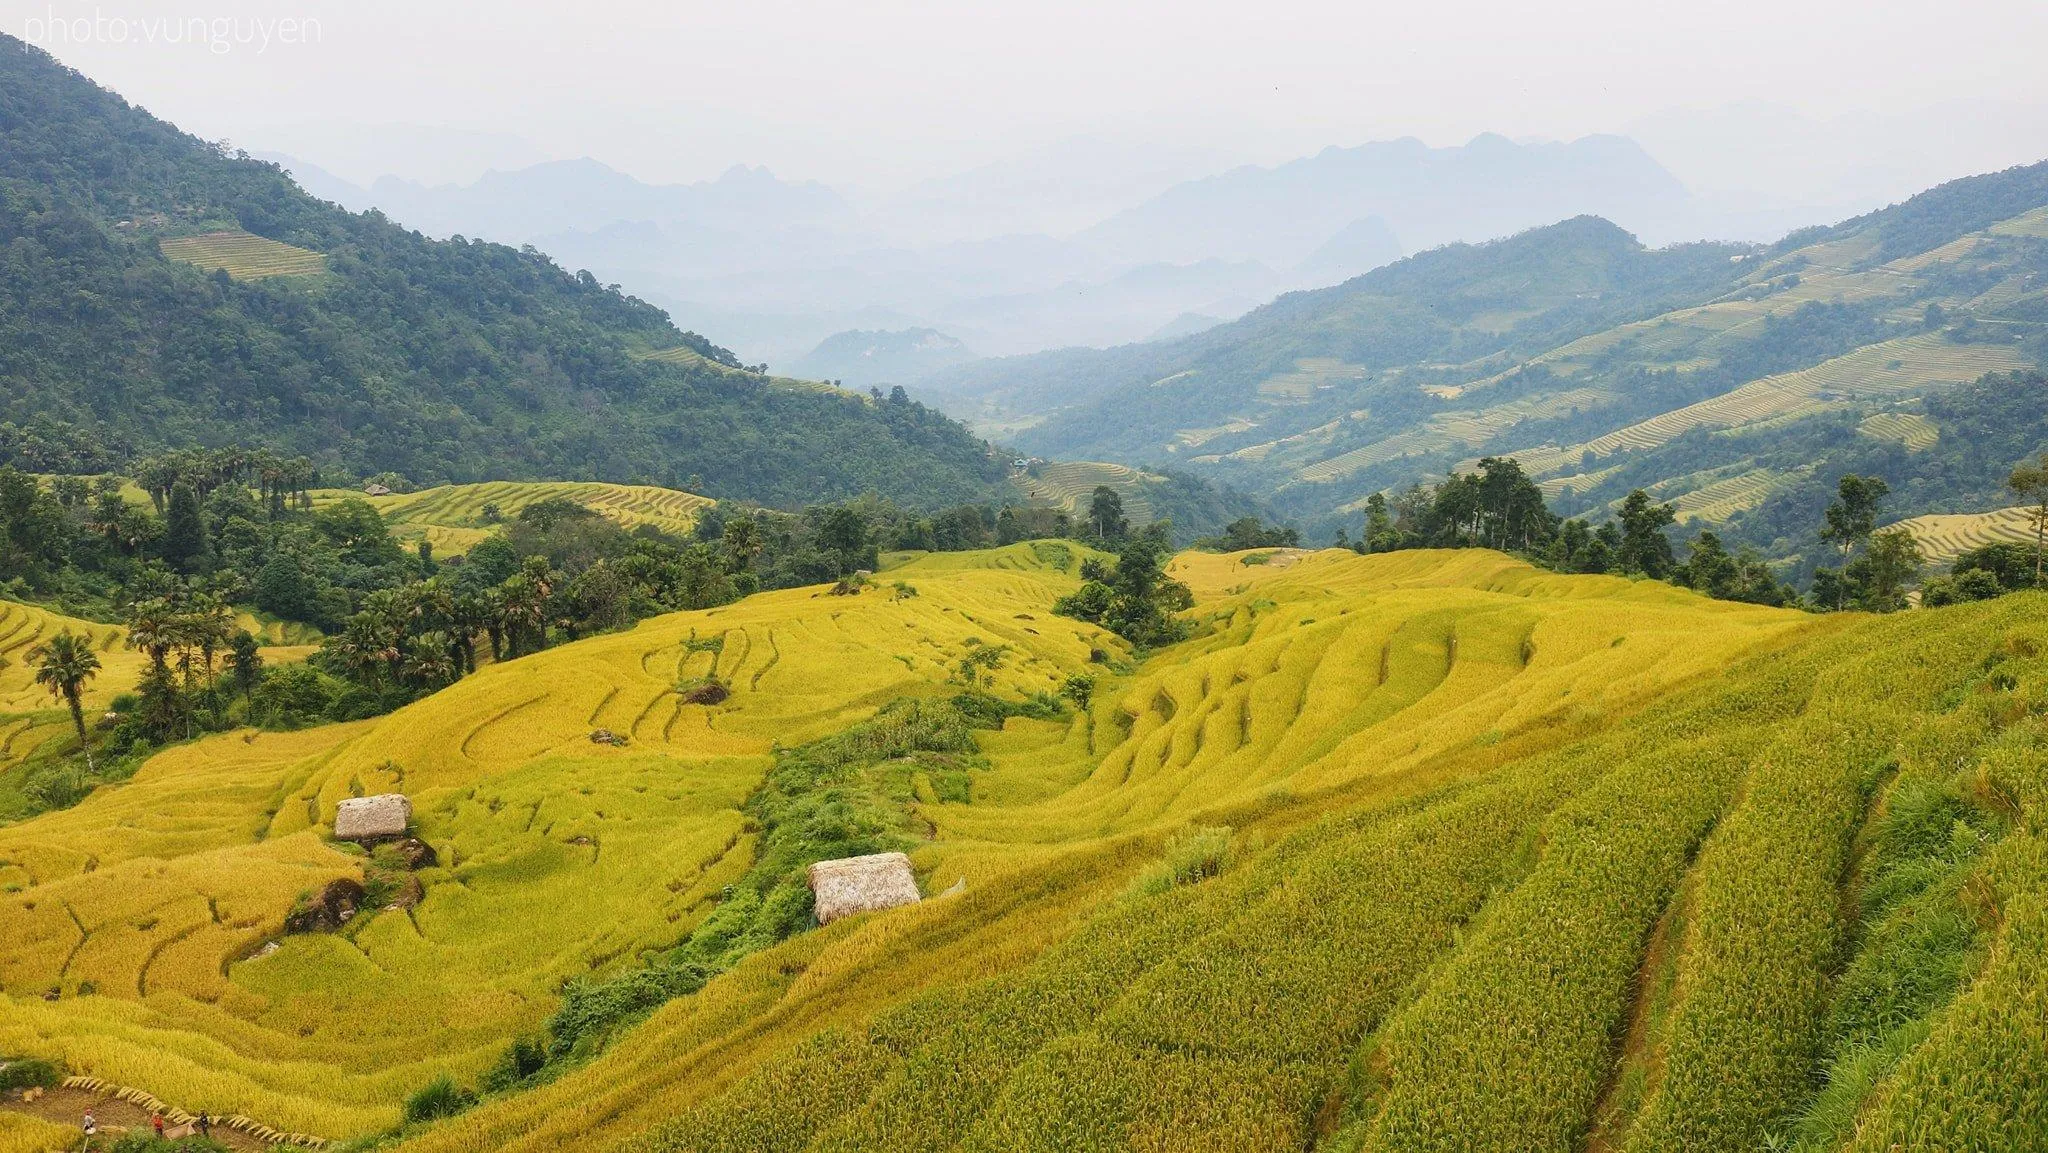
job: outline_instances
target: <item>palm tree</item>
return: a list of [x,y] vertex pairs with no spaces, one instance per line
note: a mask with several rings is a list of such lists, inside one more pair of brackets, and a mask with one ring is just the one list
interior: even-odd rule
[[66,630],[30,651],[29,657],[37,666],[35,682],[49,688],[53,695],[63,700],[68,707],[82,747],[86,753],[88,768],[92,767],[91,752],[82,712],[82,691],[85,683],[94,677],[100,669],[100,660],[85,640]]
[[748,571],[751,567],[755,558],[763,551],[764,544],[754,519],[742,516],[727,521],[724,527],[721,541],[725,554],[727,571],[735,574]]
[[155,672],[161,675],[167,671],[167,655],[178,642],[179,630],[178,616],[173,606],[163,598],[153,598],[134,603],[129,612],[127,642],[129,646],[145,651]]

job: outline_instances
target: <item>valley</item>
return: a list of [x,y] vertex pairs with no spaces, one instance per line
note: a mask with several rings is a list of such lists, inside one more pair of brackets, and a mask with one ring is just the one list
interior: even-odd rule
[[[1837,70],[1751,67],[1800,34],[1800,11],[1654,13],[1624,54],[1577,13],[1459,15],[1454,66],[1421,30],[1444,13],[1212,13],[854,11],[562,14],[513,0],[485,37],[421,40],[436,11],[380,28],[374,60],[338,8],[333,41],[166,43],[116,60],[97,41],[0,34],[0,1153],[1811,1153],[2003,1153],[2048,1143],[2048,163],[1964,164],[2024,146],[2024,116],[1957,104],[1818,125],[1763,108],[1661,114],[1618,134],[1471,134],[1477,99],[1555,127],[1567,70],[1606,116],[1649,82],[1700,92],[1872,84],[1900,19]],[[362,182],[228,142],[225,126],[311,142],[327,131],[284,116],[346,98],[340,143],[442,174]],[[1702,160],[1726,125],[1803,150],[1725,166],[1773,178],[1754,191]],[[1362,108],[1463,135],[1318,145],[1303,133],[1365,132]],[[1947,132],[1850,162],[1875,125],[1939,121]],[[2013,10],[1968,66],[1991,76],[2033,16]],[[1033,138],[1121,118],[1144,139]],[[1910,174],[1973,172],[1876,208]],[[775,177],[760,156],[824,164],[830,179]],[[447,124],[368,123],[402,101]],[[920,148],[976,164],[917,175]]]

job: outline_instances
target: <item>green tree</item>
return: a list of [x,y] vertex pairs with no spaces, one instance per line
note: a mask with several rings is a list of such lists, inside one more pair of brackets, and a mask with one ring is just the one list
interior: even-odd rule
[[1826,508],[1820,539],[1833,544],[1840,551],[1845,564],[1872,536],[1880,505],[1889,492],[1889,486],[1880,478],[1848,474],[1839,479],[1837,499]]
[[843,577],[862,569],[875,568],[876,554],[869,537],[869,520],[856,509],[841,506],[828,509],[818,532],[819,546],[836,557],[838,568],[836,576]]
[[1129,535],[1129,526],[1120,495],[1112,488],[1106,485],[1097,485],[1091,496],[1088,517],[1090,528],[1095,536],[1105,542],[1119,542]]
[[1859,606],[1875,612],[1892,612],[1906,607],[1906,588],[1916,579],[1923,564],[1922,553],[1909,531],[1901,527],[1894,527],[1876,533],[1871,537],[1867,553],[1845,568],[1844,575]]
[[1362,551],[1373,553],[1391,551],[1399,546],[1399,536],[1385,496],[1379,492],[1373,492],[1367,500],[1367,518],[1362,542]]
[[1673,566],[1673,553],[1663,529],[1675,521],[1675,510],[1670,504],[1655,504],[1643,489],[1635,489],[1627,496],[1617,516],[1620,529],[1620,540],[1614,564],[1621,572],[1661,578],[1669,573]]
[[187,480],[179,479],[170,489],[163,549],[164,560],[179,573],[189,574],[199,571],[203,566],[207,551],[207,541],[197,492]]
[[87,642],[67,629],[31,649],[28,657],[35,666],[35,682],[46,687],[68,707],[81,747],[85,750],[89,768],[91,764],[91,752],[82,710],[82,695],[85,684],[100,670],[100,661]]
[[236,630],[230,640],[227,661],[230,683],[252,704],[254,691],[263,679],[264,663],[256,638],[246,630]]
[[2043,587],[2043,566],[2044,552],[2048,552],[2048,452],[2042,452],[2035,462],[2023,464],[2013,470],[2007,480],[2008,487],[2030,504],[2029,516],[2036,531],[2036,541],[2034,561],[2034,587]]
[[727,572],[735,574],[751,570],[755,560],[765,548],[757,522],[748,516],[736,516],[726,521],[720,539]]

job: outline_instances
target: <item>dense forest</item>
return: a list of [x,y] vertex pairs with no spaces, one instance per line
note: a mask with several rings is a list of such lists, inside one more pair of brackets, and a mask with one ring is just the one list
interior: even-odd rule
[[[871,493],[925,508],[996,496],[1005,471],[988,447],[951,420],[913,401],[774,385],[701,336],[677,331],[660,310],[555,265],[539,252],[464,240],[431,241],[374,213],[354,215],[302,193],[278,167],[218,149],[148,115],[17,39],[0,37],[0,461],[36,472],[104,473],[160,449],[241,444],[309,457],[335,479],[393,472],[419,484],[485,479],[589,479],[660,484],[786,507]],[[232,228],[322,254],[324,272],[241,281],[165,257],[164,240]]]

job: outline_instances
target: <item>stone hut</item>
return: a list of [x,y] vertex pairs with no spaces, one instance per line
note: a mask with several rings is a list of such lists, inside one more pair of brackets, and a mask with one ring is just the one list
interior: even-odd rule
[[819,862],[810,866],[807,872],[808,883],[814,895],[814,910],[817,921],[822,925],[855,913],[917,903],[921,896],[907,856],[900,851]]
[[404,836],[411,821],[411,807],[409,799],[402,794],[393,793],[345,800],[338,807],[334,824],[334,839],[367,842]]

